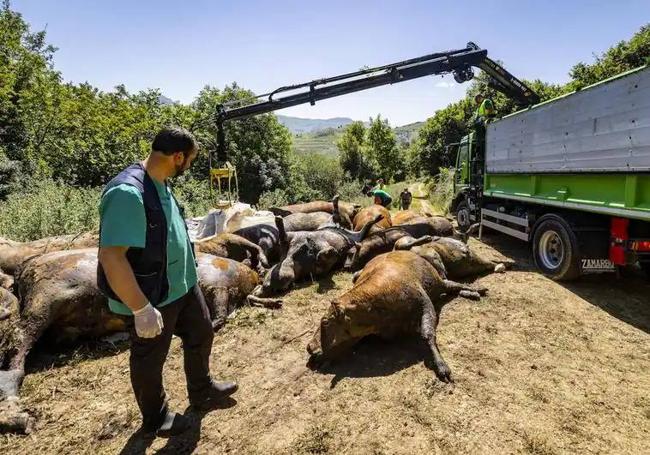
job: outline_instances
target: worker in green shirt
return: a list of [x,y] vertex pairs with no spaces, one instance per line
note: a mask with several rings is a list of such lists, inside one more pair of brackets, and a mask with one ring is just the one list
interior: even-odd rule
[[381,205],[386,208],[389,208],[392,202],[392,198],[390,194],[383,190],[379,189],[375,189],[368,192],[367,195],[369,197],[374,197],[374,204]]
[[181,337],[184,354],[184,364],[190,405],[206,411],[237,390],[235,382],[216,382],[210,377],[209,360],[214,336],[208,308],[198,284],[195,256],[180,207],[167,184],[168,180],[184,173],[197,156],[198,148],[194,137],[186,130],[172,128],[159,131],[152,144],[152,151],[144,161],[129,166],[106,185],[100,203],[100,240],[97,285],[107,298],[110,311],[130,317],[130,377],[135,396],[143,418],[143,431],[165,437],[180,434],[190,427],[188,417],[169,411],[162,380],[162,371],[173,333]]
[[492,100],[488,98],[486,98],[481,94],[477,94],[474,99],[477,106],[474,118],[475,123],[483,125],[489,120],[495,117],[496,113]]

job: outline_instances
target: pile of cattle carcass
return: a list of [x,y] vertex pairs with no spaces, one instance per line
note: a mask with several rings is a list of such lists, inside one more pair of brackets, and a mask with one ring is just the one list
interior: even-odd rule
[[[199,283],[208,304],[214,329],[218,330],[237,307],[246,304],[276,309],[282,306],[281,295],[299,281],[344,269],[354,272],[352,288],[333,301],[307,348],[312,363],[337,356],[365,336],[375,334],[383,337],[406,333],[420,333],[430,346],[436,373],[441,380],[450,381],[450,372],[436,346],[437,301],[457,294],[477,300],[486,290],[451,281],[503,269],[504,265],[483,259],[472,252],[447,219],[442,217],[426,217],[410,211],[402,211],[393,216],[383,207],[376,205],[364,208],[334,199],[330,202],[318,201],[271,209],[273,221],[244,226],[232,232],[223,232],[196,241]],[[126,319],[111,312],[96,285],[98,234],[93,232],[77,236],[63,236],[22,243],[0,239],[0,432],[28,432],[31,419],[20,403],[19,390],[24,374],[26,356],[40,338],[52,343],[69,343],[82,338],[97,338],[126,330]]]

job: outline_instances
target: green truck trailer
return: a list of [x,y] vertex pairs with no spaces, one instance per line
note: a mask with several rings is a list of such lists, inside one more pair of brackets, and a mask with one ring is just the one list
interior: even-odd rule
[[573,279],[584,273],[615,271],[618,266],[639,263],[646,271],[650,271],[650,67],[645,66],[552,100],[538,104],[487,124],[463,138],[457,146],[455,194],[451,209],[462,229],[480,222],[480,231],[492,229],[531,243],[535,264],[543,273],[557,280]]

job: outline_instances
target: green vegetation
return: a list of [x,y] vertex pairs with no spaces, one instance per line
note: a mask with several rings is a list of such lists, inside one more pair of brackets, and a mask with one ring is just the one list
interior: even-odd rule
[[[460,140],[469,130],[469,123],[476,107],[472,99],[478,93],[484,93],[493,100],[498,117],[515,112],[517,108],[513,101],[488,86],[485,74],[481,73],[473,80],[465,98],[436,112],[434,116],[428,119],[419,131],[418,136],[407,149],[409,175],[424,177],[437,174],[441,166],[454,165],[455,156],[446,156],[446,145]],[[525,81],[540,97],[544,101],[608,78],[650,62],[650,25],[645,25],[628,41],[620,42],[596,58],[593,64],[578,63],[569,72],[571,81],[564,85],[550,84],[539,80]]]
[[327,156],[334,157],[338,155],[337,142],[343,133],[343,128],[328,128],[326,129],[309,133],[298,133],[293,136],[293,149],[298,154],[319,154]]
[[387,182],[394,180],[403,180],[406,175],[404,147],[398,146],[397,139],[394,131],[390,126],[387,120],[383,119],[379,115],[375,118],[370,120],[369,127],[366,128],[362,122],[354,122],[346,127],[337,144],[339,151],[339,162],[346,175],[353,179],[362,180],[382,178]]
[[[252,100],[253,93],[234,83],[222,88],[206,86],[191,103],[186,105],[167,101],[157,89],[131,93],[123,85],[105,93],[87,83],[77,84],[66,82],[54,66],[55,47],[47,43],[45,31],[33,32],[23,18],[4,0],[0,10],[0,236],[24,240],[97,228],[97,204],[103,185],[125,166],[146,156],[154,135],[164,126],[180,126],[192,131],[200,145],[200,155],[190,172],[173,185],[190,216],[202,215],[211,207],[207,184],[208,154],[215,149],[214,111],[218,103]],[[445,155],[446,144],[458,141],[468,130],[468,122],[474,111],[473,96],[480,91],[492,96],[498,115],[511,114],[516,108],[512,101],[488,88],[486,76],[479,74],[472,83],[465,98],[438,111],[424,123],[416,123],[394,129],[379,115],[368,123],[358,122],[314,132],[315,126],[308,122],[301,127],[305,130],[294,138],[272,113],[226,123],[226,138],[230,161],[237,167],[241,200],[265,207],[293,202],[330,198],[337,193],[344,199],[367,202],[360,192],[363,180],[382,177],[388,183],[437,175],[442,167],[452,165],[454,157]],[[601,55],[591,64],[579,63],[570,70],[571,81],[562,87],[537,80],[529,83],[545,100],[641,65],[650,58],[650,26],[645,26],[628,41],[619,43]],[[349,118],[313,122],[347,124]],[[445,170],[440,181],[450,179]]]

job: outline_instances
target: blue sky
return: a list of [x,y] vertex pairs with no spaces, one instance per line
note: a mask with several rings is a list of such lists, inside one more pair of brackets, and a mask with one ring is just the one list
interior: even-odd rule
[[[130,91],[158,87],[169,98],[189,103],[206,83],[219,87],[234,81],[259,93],[284,85],[355,70],[365,65],[374,66],[443,50],[461,48],[470,40],[488,50],[489,56],[503,61],[507,69],[520,78],[538,78],[551,82],[566,82],[571,65],[579,61],[591,62],[595,53],[600,53],[616,42],[628,38],[650,19],[650,1],[498,1],[494,0],[443,2],[433,0],[357,1],[223,1],[117,0],[97,2],[85,0],[12,0],[12,7],[22,13],[35,30],[47,27],[49,42],[57,46],[55,65],[67,81],[87,82],[107,91],[123,82]],[[303,106],[286,109],[278,113],[311,118],[349,117],[363,120],[380,113],[396,126],[425,119],[439,109],[463,96],[468,84],[458,85],[448,77],[430,77]]]

